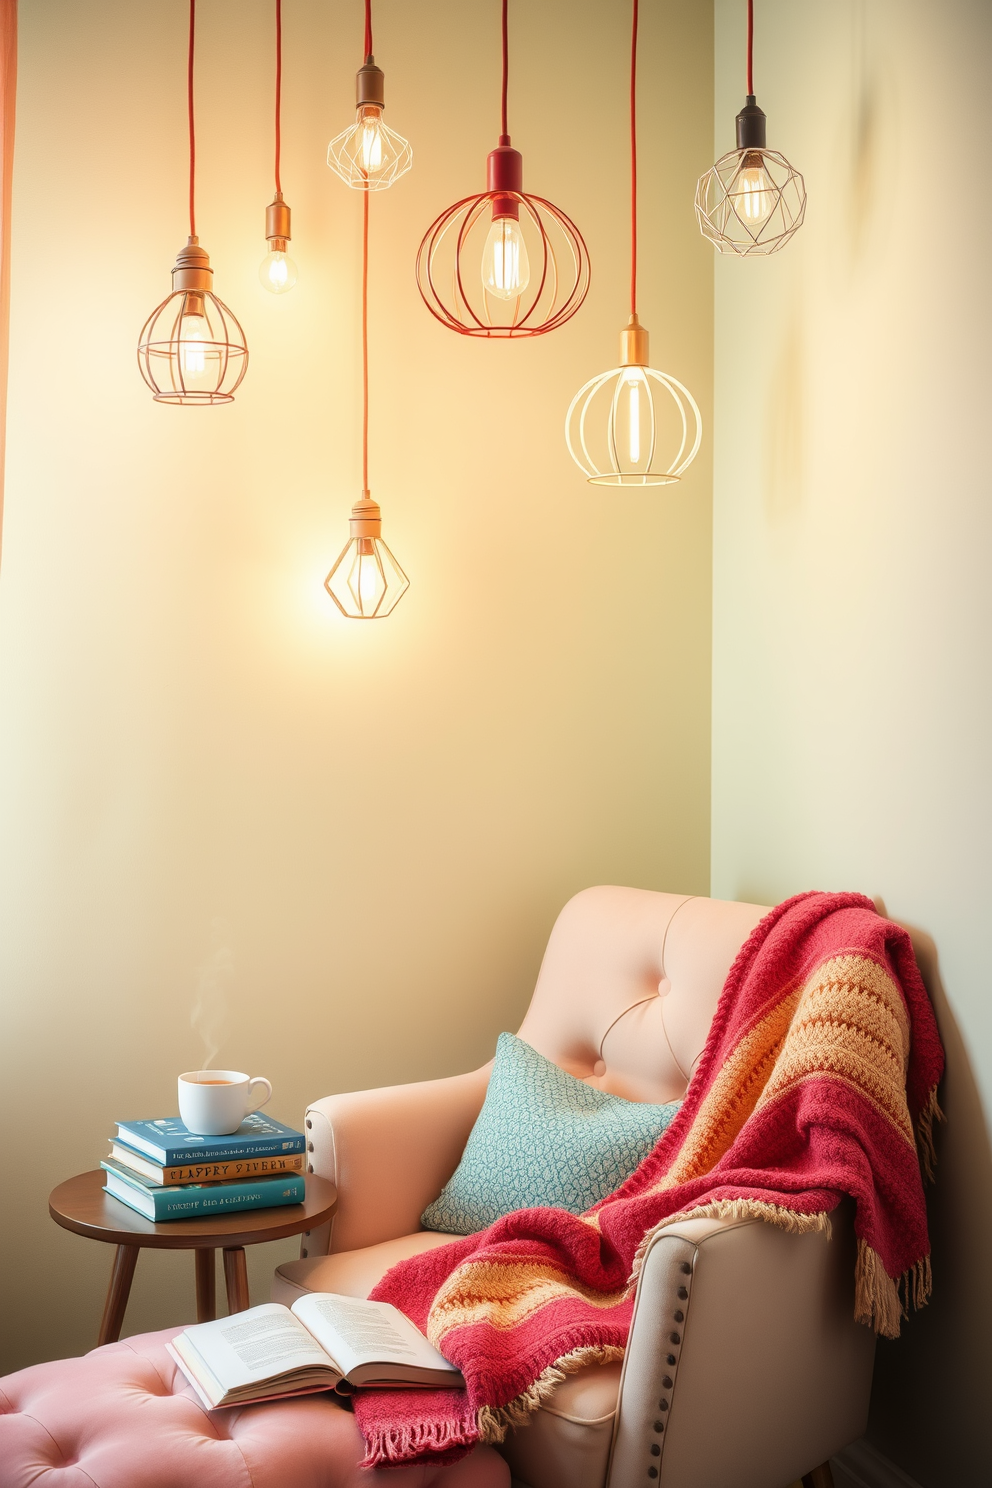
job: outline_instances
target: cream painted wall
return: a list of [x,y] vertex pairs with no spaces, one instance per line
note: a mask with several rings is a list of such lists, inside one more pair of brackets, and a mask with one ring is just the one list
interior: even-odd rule
[[[585,487],[564,450],[560,424],[574,388],[613,360],[626,309],[626,12],[604,4],[514,6],[511,124],[532,188],[561,202],[589,235],[594,281],[587,307],[566,329],[532,344],[483,346],[445,333],[420,305],[411,271],[419,237],[438,209],[482,183],[498,124],[498,8],[494,0],[380,0],[375,50],[388,75],[389,119],[415,141],[414,172],[372,205],[372,486],[413,587],[390,621],[369,626],[341,620],[321,589],[359,489],[357,300],[360,203],[323,166],[327,141],[351,116],[362,7],[287,0],[284,188],[293,210],[301,282],[285,300],[265,296],[256,279],[271,184],[271,2],[202,0],[199,25],[199,225],[221,295],[244,321],[253,361],[233,407],[190,411],[154,405],[134,367],[134,343],[185,238],[185,4],[36,0],[21,7],[7,496],[0,606],[0,989],[5,1151],[24,1165],[4,1182],[2,1370],[93,1345],[111,1258],[106,1248],[60,1231],[46,1216],[46,1194],[59,1179],[98,1163],[114,1118],[172,1110],[175,1076],[204,1055],[190,1012],[201,990],[219,1016],[218,1061],[271,1076],[274,1114],[298,1121],[306,1100],[329,1092],[456,1071],[483,1061],[524,1010],[553,917],[572,891],[601,880],[705,893],[708,879],[710,524],[708,448],[677,490],[623,499]],[[710,424],[712,262],[683,206],[712,143],[712,16],[708,7],[680,0],[643,16],[642,301],[657,360],[692,387]],[[125,1332],[191,1318],[189,1257],[143,1256]],[[255,1296],[292,1242],[253,1255]]]
[[[949,1059],[940,1175],[931,1206],[935,1285],[931,1307],[907,1324],[902,1341],[880,1345],[869,1439],[926,1488],[985,1481],[992,1454],[987,1403],[992,1367],[992,1280],[988,1265],[992,1180],[986,1112],[992,1109],[992,1008],[989,959],[992,701],[990,674],[992,509],[988,453],[990,319],[987,71],[992,50],[992,10],[985,0],[839,0],[831,5],[763,0],[757,11],[755,85],[769,121],[769,140],[805,171],[809,193],[808,221],[790,247],[768,261],[717,262],[714,547],[713,893],[771,903],[806,887],[852,888],[883,896],[891,915],[926,930],[936,941],[946,990],[933,983]],[[743,3],[716,0],[716,146],[731,147],[734,114],[743,102]]]

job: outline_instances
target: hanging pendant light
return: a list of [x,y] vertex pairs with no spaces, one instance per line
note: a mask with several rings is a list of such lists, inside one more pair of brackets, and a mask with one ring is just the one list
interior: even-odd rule
[[736,119],[737,148],[722,156],[696,183],[695,209],[700,231],[722,252],[745,256],[768,255],[781,249],[795,234],[804,221],[806,195],[803,177],[782,154],[766,147],[766,115],[757,105],[753,88],[753,0],[748,0],[747,25],[747,101]]
[[190,0],[187,81],[189,130],[189,238],[172,271],[173,291],[148,319],[141,332],[137,350],[139,368],[156,401],[186,405],[210,405],[230,402],[247,369],[248,351],[244,334],[235,316],[212,291],[213,273],[207,252],[200,246],[195,225],[195,133],[193,88],[196,0]]
[[651,486],[676,482],[695,457],[701,442],[701,413],[689,391],[674,377],[650,367],[648,332],[639,322],[637,311],[637,213],[636,68],[638,27],[638,0],[633,0],[630,82],[631,238],[630,318],[621,335],[621,364],[589,380],[573,398],[565,420],[565,438],[570,454],[592,485]]
[[363,619],[382,618],[390,614],[409,587],[408,578],[381,537],[381,508],[371,497],[368,475],[369,388],[368,367],[368,277],[369,197],[366,192],[363,201],[362,328],[363,386],[363,429],[362,433],[363,487],[360,500],[352,507],[349,539],[326,578],[325,587],[340,611],[348,618]]
[[590,271],[588,252],[580,231],[564,212],[547,200],[523,192],[522,154],[511,147],[507,115],[508,71],[508,0],[502,0],[502,60],[501,127],[498,146],[488,156],[486,191],[458,201],[439,216],[426,232],[418,251],[417,278],[421,294],[430,312],[448,329],[470,336],[502,338],[540,335],[558,328],[579,310],[588,292]]
[[281,111],[282,57],[282,0],[275,0],[276,46],[275,119],[275,197],[266,210],[266,239],[270,247],[259,268],[259,277],[263,288],[274,294],[286,293],[297,283],[298,267],[287,251],[291,235],[291,210],[284,200],[281,185]]
[[356,123],[332,139],[328,147],[327,164],[349,187],[365,191],[387,189],[412,167],[413,151],[408,141],[385,124],[382,117],[384,106],[384,73],[374,62],[371,0],[365,0],[364,62],[356,77]]

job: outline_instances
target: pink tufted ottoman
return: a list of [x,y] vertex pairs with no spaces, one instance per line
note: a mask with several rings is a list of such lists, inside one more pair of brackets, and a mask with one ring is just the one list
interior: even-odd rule
[[84,1356],[37,1365],[0,1379],[0,1488],[216,1488],[399,1488],[509,1488],[509,1472],[503,1459],[490,1448],[480,1448],[450,1468],[407,1468],[373,1472],[358,1468],[363,1446],[353,1416],[325,1394],[207,1413],[165,1350],[164,1344],[181,1329],[139,1335],[98,1349]]

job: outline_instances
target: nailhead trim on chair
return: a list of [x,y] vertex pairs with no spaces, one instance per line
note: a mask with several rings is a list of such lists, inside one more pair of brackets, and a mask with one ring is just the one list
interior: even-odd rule
[[[663,1418],[670,1410],[677,1374],[678,1354],[668,1353],[666,1362],[673,1372],[662,1377],[661,1386],[665,1393],[658,1401],[659,1418],[653,1422],[653,1433],[663,1434],[667,1423]],[[661,1459],[664,1443],[650,1440],[648,1449],[650,1457]],[[680,1284],[676,1290],[675,1300],[688,1304],[689,1290],[688,1284]],[[687,1308],[673,1307],[672,1320],[681,1325],[686,1319]],[[693,1269],[691,1262],[684,1261],[679,1264],[679,1271],[691,1281]],[[658,1479],[660,1463],[651,1462],[647,1468],[648,1479]],[[676,1347],[681,1345],[682,1333],[673,1330],[668,1336],[669,1343]]]

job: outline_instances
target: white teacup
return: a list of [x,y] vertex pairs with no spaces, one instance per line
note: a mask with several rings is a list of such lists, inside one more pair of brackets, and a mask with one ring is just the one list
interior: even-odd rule
[[[218,1135],[235,1133],[246,1115],[258,1109],[268,1101],[272,1093],[271,1083],[265,1077],[251,1077],[241,1072],[226,1070],[201,1070],[188,1072],[178,1076],[178,1099],[181,1119],[190,1132],[200,1135]],[[263,1087],[265,1093],[256,1099]]]

